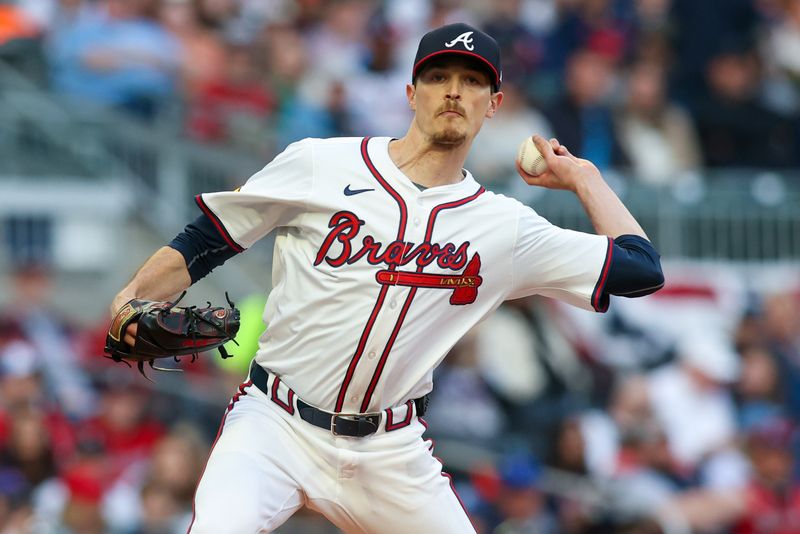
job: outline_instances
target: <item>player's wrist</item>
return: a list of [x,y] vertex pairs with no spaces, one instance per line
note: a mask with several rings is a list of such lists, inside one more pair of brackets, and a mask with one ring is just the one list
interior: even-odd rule
[[578,175],[572,184],[572,190],[578,197],[588,196],[593,194],[607,185],[600,172],[595,169],[587,169]]
[[111,317],[114,318],[122,307],[131,300],[135,297],[132,292],[127,291],[127,288],[121,292],[113,299],[109,308]]

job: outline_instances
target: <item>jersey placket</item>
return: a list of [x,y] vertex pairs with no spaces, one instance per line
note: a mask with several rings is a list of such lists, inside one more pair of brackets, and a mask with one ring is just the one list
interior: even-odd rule
[[[349,413],[362,413],[381,410],[387,406],[370,406],[375,391],[380,380],[387,384],[386,367],[392,349],[398,337],[419,287],[404,287],[399,285],[382,283],[378,299],[349,366],[339,393],[335,411]],[[397,239],[406,243],[431,245],[437,215],[443,211],[458,207],[470,202],[482,194],[484,190],[481,186],[474,194],[455,200],[438,204],[431,208],[426,208],[425,192],[421,193],[407,180],[401,180],[394,176],[391,183],[384,177],[371,160],[367,148],[369,139],[365,138],[361,145],[361,153],[365,163],[381,186],[395,199],[400,210],[400,222]],[[420,274],[424,269],[422,264],[410,262],[400,269]],[[387,276],[398,269],[398,265],[389,265]],[[384,392],[384,397],[393,398],[392,392]],[[403,402],[408,399],[396,399]]]
[[[410,287],[398,318],[382,353],[361,405],[361,411],[367,411],[377,384],[380,379],[389,356],[410,307],[419,288],[420,287]],[[433,243],[434,226],[438,215],[443,211],[459,207],[474,200],[484,193],[484,188],[480,187],[473,195],[449,202],[439,204],[428,211],[420,207],[416,211],[428,213],[425,218],[426,224],[422,226],[422,216],[411,220],[416,221],[413,225],[419,229],[415,232],[408,232],[414,235],[418,242]],[[419,274],[423,273],[424,269],[423,265],[418,265],[415,271]],[[417,201],[423,200],[417,194]],[[388,382],[384,376],[384,383]]]
[[[381,285],[375,305],[365,326],[355,352],[346,371],[337,399],[334,412],[358,413],[363,392],[371,377],[374,365],[365,364],[364,360],[375,360],[379,350],[385,343],[397,318],[397,308],[392,309],[390,305],[391,299],[397,302],[398,288],[385,285]],[[378,183],[395,201],[400,213],[397,234],[397,241],[408,241],[406,234],[409,224],[409,205],[416,206],[400,194],[397,187],[389,182],[376,167],[368,152],[369,137],[363,139],[360,148],[363,161]],[[397,266],[390,266],[389,270],[394,270]],[[415,220],[419,217],[414,213]],[[418,211],[412,207],[412,212]]]
[[[386,365],[392,349],[400,333],[417,289],[394,285],[386,285],[386,302],[367,345],[367,359],[360,364],[350,387],[349,407],[358,412],[379,411],[387,406],[375,406],[370,409],[370,403],[378,381],[386,378]],[[415,199],[408,199],[408,224],[405,236],[405,242],[419,244],[425,241],[425,223],[428,219],[428,214],[418,194]],[[415,270],[416,264],[412,262],[400,269]]]

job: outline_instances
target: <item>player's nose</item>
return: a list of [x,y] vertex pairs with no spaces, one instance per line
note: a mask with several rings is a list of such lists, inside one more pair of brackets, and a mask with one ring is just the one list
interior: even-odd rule
[[446,88],[446,92],[445,97],[448,99],[455,99],[457,100],[461,98],[461,85],[459,80],[454,76],[449,80]]

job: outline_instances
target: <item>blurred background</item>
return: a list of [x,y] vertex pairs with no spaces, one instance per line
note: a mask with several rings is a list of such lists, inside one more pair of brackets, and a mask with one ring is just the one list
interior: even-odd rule
[[[512,169],[518,144],[533,132],[557,137],[576,154],[593,160],[643,225],[663,256],[667,286],[644,300],[613,299],[610,312],[598,316],[536,297],[508,303],[455,347],[437,373],[428,431],[480,533],[800,533],[800,444],[796,430],[800,410],[800,0],[131,0],[0,0],[0,533],[151,534],[184,533],[191,518],[192,495],[227,402],[244,377],[260,331],[260,314],[270,289],[270,238],[191,289],[187,303],[221,302],[226,289],[244,312],[237,357],[223,361],[214,353],[183,365],[184,373],[152,373],[155,383],[101,357],[110,300],[147,256],[196,216],[195,193],[236,188],[290,142],[309,136],[404,135],[410,117],[404,94],[418,40],[428,29],[454,21],[468,21],[494,35],[503,49],[505,106],[479,135],[467,166],[486,187],[519,198],[558,225],[590,231],[590,224],[571,195],[527,188]],[[302,512],[278,531],[285,534],[337,532],[318,516]]]

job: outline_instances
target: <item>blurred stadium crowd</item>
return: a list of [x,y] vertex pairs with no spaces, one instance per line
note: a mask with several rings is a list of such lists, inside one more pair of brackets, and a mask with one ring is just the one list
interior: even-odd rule
[[470,21],[496,36],[503,50],[505,111],[488,123],[471,161],[475,174],[491,182],[509,170],[506,157],[531,130],[553,135],[603,168],[630,168],[639,179],[660,184],[697,168],[727,166],[784,168],[798,164],[800,93],[800,5],[794,0],[727,0],[723,3],[680,0],[326,0],[6,0],[0,4],[0,55],[64,96],[124,109],[151,118],[166,106],[178,104],[184,112],[186,132],[195,139],[273,154],[290,142],[307,136],[362,135],[402,135],[410,118],[404,92],[418,39],[428,28],[456,20]]
[[[290,142],[308,136],[403,135],[410,117],[403,90],[419,37],[430,28],[453,21],[468,21],[495,35],[504,52],[504,110],[484,126],[468,166],[489,187],[511,176],[518,141],[533,132],[556,136],[574,152],[607,169],[622,169],[646,183],[665,184],[705,169],[721,167],[791,168],[800,165],[800,0],[58,0],[0,0],[0,58],[63,97],[118,109],[151,122],[178,108],[187,137],[270,157]],[[454,349],[439,371],[428,422],[480,533],[800,533],[800,445],[795,427],[800,420],[800,294],[786,281],[760,293],[720,286],[716,275],[682,284],[667,272],[669,287],[640,304],[617,300],[600,320],[537,298],[509,303]],[[94,328],[76,327],[50,307],[51,285],[47,266],[20,266],[11,278],[12,305],[0,310],[0,534],[29,532],[142,534],[184,532],[192,514],[191,497],[225,404],[245,372],[247,361],[225,369],[209,356],[190,366],[182,383],[159,375],[154,387],[131,370],[100,358],[106,318]],[[323,522],[308,518],[295,532],[326,532]]]

